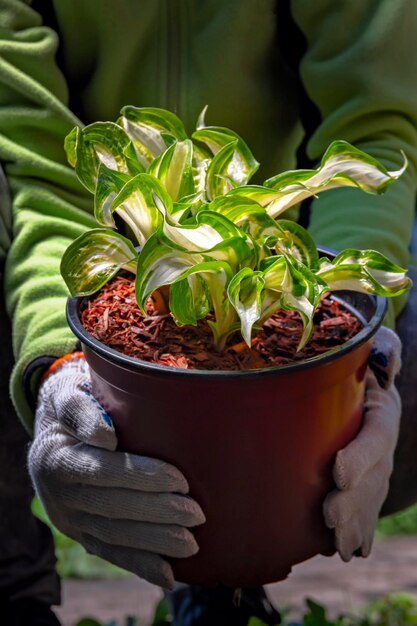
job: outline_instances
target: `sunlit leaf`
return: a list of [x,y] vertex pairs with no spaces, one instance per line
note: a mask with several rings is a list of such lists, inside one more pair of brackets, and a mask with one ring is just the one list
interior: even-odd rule
[[78,237],[66,250],[62,258],[60,267],[61,273],[72,295],[81,296],[89,295],[96,292],[117,274],[121,269],[129,270],[135,274],[138,255],[131,241],[119,234],[107,229],[92,229]]
[[282,194],[269,187],[258,185],[244,185],[230,191],[227,195],[229,197],[233,197],[237,196],[255,201],[263,207],[266,207],[276,200],[281,197]]
[[[324,290],[323,280],[317,278],[312,271],[294,259],[282,256],[277,258],[275,262],[262,263],[265,268],[263,275],[265,282],[265,290],[271,290],[277,294],[276,300],[280,308],[296,311],[300,314],[304,328],[302,336],[298,346],[298,350],[302,349],[310,339],[313,329],[313,317],[320,300],[320,297]],[[274,308],[269,306],[268,317]],[[266,308],[264,304],[263,319],[265,318]]]
[[[194,307],[193,315],[196,321],[200,319],[199,314],[201,304],[204,298],[206,299],[206,306],[210,303],[208,310],[213,310],[216,318],[219,317],[219,324],[224,323],[223,307],[227,304],[226,291],[227,285],[233,274],[229,265],[225,262],[213,261],[203,261],[185,270],[177,280],[181,282],[188,281],[189,285],[193,284],[194,290],[193,297],[181,302],[177,299],[174,317],[182,326],[190,322],[186,321],[191,318],[190,306]],[[175,291],[175,283],[173,286]]]
[[247,197],[227,194],[229,195],[219,197],[210,203],[209,210],[220,213],[226,217],[240,228],[249,233],[256,239],[268,234],[277,234],[277,223],[267,214],[266,210],[255,201]]
[[235,157],[235,151],[237,144],[237,140],[226,145],[213,157],[208,166],[206,177],[206,189],[208,198],[212,200],[218,196],[224,195],[233,188],[227,177],[230,165]]
[[254,157],[248,146],[238,134],[226,128],[213,126],[202,126],[203,120],[201,116],[199,117],[198,128],[192,135],[192,140],[204,143],[209,148],[214,156],[226,146],[232,142],[235,146],[235,150],[232,161],[230,162],[227,174],[236,184],[243,185],[247,183],[259,167],[259,163]]
[[123,152],[125,158],[128,171],[131,176],[134,176],[140,173],[144,173],[146,170],[144,165],[139,161],[138,157],[137,152],[131,140],[126,147]]
[[[170,211],[172,207],[172,201],[168,194],[160,182],[154,177],[145,173],[136,176],[128,181],[114,198],[110,207],[111,212],[116,211],[130,227],[141,246],[154,234],[163,219],[159,206],[163,206],[165,210]],[[156,205],[155,198],[159,199],[160,205]]]
[[194,193],[194,182],[192,166],[193,156],[193,146],[190,140],[175,142],[153,162],[148,170],[149,173],[157,177],[162,183],[174,202]]
[[224,216],[208,211],[201,211],[196,214],[195,224],[187,225],[176,225],[161,205],[155,198],[156,203],[164,217],[162,229],[166,242],[169,246],[194,253],[200,253],[220,260],[235,259],[235,262],[242,261],[253,253],[247,241],[244,233]]
[[125,151],[131,141],[121,127],[111,122],[96,122],[83,128],[76,128],[67,136],[65,144],[69,161],[75,168],[78,178],[88,190],[94,192],[97,180],[98,171],[100,164],[104,164],[107,168],[125,173],[129,172]]
[[261,272],[251,270],[250,268],[242,268],[233,278],[230,282],[228,288],[228,296],[240,319],[242,336],[249,347],[251,346],[251,335],[253,325],[260,319],[262,311],[262,301],[261,296],[265,283],[264,279]]
[[314,270],[318,268],[319,262],[319,257],[315,243],[308,231],[292,220],[279,219],[276,223],[279,233],[276,245],[277,254],[284,254],[289,255],[301,262],[309,268]]
[[330,290],[346,289],[389,297],[401,295],[410,289],[412,282],[406,275],[407,270],[391,262],[383,255],[376,251],[347,249],[341,253],[331,262],[322,261],[317,274],[328,286]]
[[78,137],[81,129],[78,127],[74,127],[70,133],[65,137],[64,143],[64,147],[69,164],[73,167],[75,167],[77,159],[77,147]]
[[211,310],[211,306],[208,297],[206,284],[202,277],[197,274],[193,274],[182,280],[177,281],[171,285],[170,292],[169,306],[172,314],[177,321],[184,325],[196,325],[198,320],[205,318]]
[[101,163],[98,169],[96,189],[94,199],[94,216],[98,223],[110,227],[115,227],[115,223],[112,214],[111,206],[115,198],[122,188],[132,178],[127,174],[110,169]]
[[155,233],[146,243],[139,256],[137,268],[136,293],[137,302],[144,313],[146,302],[152,292],[164,285],[170,285],[178,279],[189,268],[204,260],[200,255],[193,255],[186,251],[182,251],[166,245],[160,233]]
[[171,217],[178,225],[180,223],[185,225],[189,219],[195,224],[195,216],[203,204],[203,193],[195,193],[181,198],[180,202],[174,202]]
[[323,157],[319,168],[315,170],[297,170],[283,173],[265,181],[265,186],[274,189],[278,194],[266,208],[271,217],[275,217],[291,206],[309,197],[330,189],[340,187],[356,187],[369,193],[379,194],[384,192],[404,171],[407,166],[407,159],[403,153],[404,163],[399,170],[389,171],[375,159],[344,141],[335,141],[330,146]]
[[187,139],[187,136],[183,125],[180,119],[174,114],[163,109],[148,107],[139,108],[132,106],[124,106],[121,111],[121,116],[118,121],[134,144],[138,152],[139,161],[146,167],[172,144],[172,139],[176,139],[181,141]]

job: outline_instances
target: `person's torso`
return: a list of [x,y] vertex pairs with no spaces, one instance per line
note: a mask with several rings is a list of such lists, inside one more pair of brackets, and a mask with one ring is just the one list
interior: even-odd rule
[[295,151],[301,137],[294,79],[281,57],[277,43],[277,21],[279,17],[275,12],[276,0],[117,0],[72,0],[52,0],[61,42],[60,58],[69,86],[71,106],[85,123],[101,120],[116,120],[122,105],[163,107],[176,112],[185,122],[188,132],[192,132],[199,114],[207,103],[206,122],[211,125],[220,125],[232,128],[244,138],[262,165],[259,175],[260,180],[295,165]]

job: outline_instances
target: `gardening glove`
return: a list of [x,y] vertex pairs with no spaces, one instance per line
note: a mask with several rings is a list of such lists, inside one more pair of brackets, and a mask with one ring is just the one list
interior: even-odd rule
[[189,557],[199,550],[192,533],[186,528],[203,523],[205,518],[198,504],[186,495],[189,489],[187,481],[180,471],[166,462],[138,455],[116,451],[117,441],[111,419],[91,393],[89,367],[83,358],[74,358],[59,366],[41,385],[35,423],[35,433],[29,456],[29,469],[35,488],[51,520],[59,530],[82,544],[89,551],[164,588],[172,588],[174,584],[173,572],[169,564],[163,557]]
[[377,332],[371,353],[366,378],[365,407],[362,427],[356,438],[337,454],[333,470],[333,475],[337,488],[326,497],[323,507],[325,522],[327,526],[334,529],[336,547],[343,561],[348,562],[354,555],[366,557],[370,554],[374,532],[379,513],[388,493],[389,481],[393,468],[393,457],[398,437],[401,413],[401,401],[394,383],[395,376],[400,370],[401,343],[399,337],[387,328],[383,327]]

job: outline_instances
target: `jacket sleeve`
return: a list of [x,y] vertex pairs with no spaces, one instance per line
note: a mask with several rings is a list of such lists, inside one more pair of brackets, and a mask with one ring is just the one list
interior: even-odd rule
[[[321,120],[307,142],[307,152],[310,159],[317,162],[332,140],[339,139],[346,140],[380,160],[388,169],[397,170],[403,163],[402,150],[409,161],[408,168],[401,178],[393,184],[385,195],[373,196],[354,189],[338,189],[321,194],[312,204],[310,230],[316,242],[339,250],[347,247],[377,249],[405,268],[409,260],[408,250],[415,210],[415,198],[417,182],[417,84],[415,73],[417,66],[417,3],[412,0],[319,0],[292,0],[293,17],[307,39],[307,49],[300,66],[301,80],[310,99],[318,109]],[[404,297],[390,301],[386,323],[393,325],[395,316],[404,304]]]
[[[23,391],[23,374],[27,366],[39,357],[48,356],[56,357],[74,349],[75,340],[66,323],[65,306],[68,293],[59,271],[60,258],[72,239],[95,224],[90,212],[91,200],[79,183],[72,168],[67,164],[63,147],[65,135],[80,121],[68,110],[66,84],[55,60],[58,41],[55,33],[42,25],[40,17],[26,2],[18,0],[0,0],[0,158],[6,174],[12,198],[12,242],[8,251],[4,277],[7,307],[13,321],[13,345],[16,361],[11,380],[11,395],[18,413],[29,431],[34,418]],[[8,215],[2,215],[3,221],[7,223]]]

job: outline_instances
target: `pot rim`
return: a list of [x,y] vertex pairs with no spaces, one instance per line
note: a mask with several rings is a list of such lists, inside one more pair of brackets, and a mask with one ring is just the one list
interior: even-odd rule
[[305,370],[337,360],[350,353],[369,340],[377,331],[381,324],[387,308],[387,298],[368,294],[360,294],[369,298],[374,302],[375,310],[369,321],[365,320],[356,309],[344,301],[340,294],[345,293],[359,293],[346,291],[333,292],[328,296],[335,298],[360,318],[364,325],[362,329],[353,337],[343,344],[332,349],[322,354],[294,363],[272,367],[247,370],[204,370],[175,368],[168,366],[143,361],[135,357],[128,356],[102,343],[87,332],[81,322],[80,317],[80,310],[87,297],[69,297],[66,310],[68,323],[72,331],[80,341],[100,356],[130,370],[144,370],[152,374],[182,377],[196,376],[200,378],[235,379],[274,376],[286,374],[301,370]]

